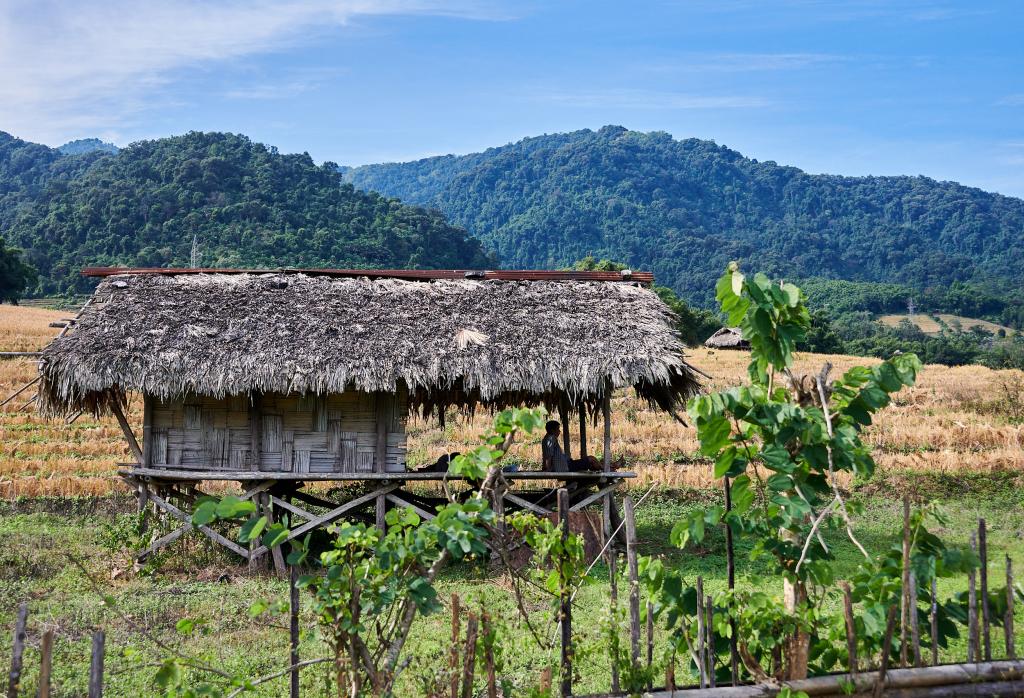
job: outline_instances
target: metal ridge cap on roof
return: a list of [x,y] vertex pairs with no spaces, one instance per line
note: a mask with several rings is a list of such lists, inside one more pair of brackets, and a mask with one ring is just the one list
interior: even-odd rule
[[623,281],[645,284],[653,284],[653,273],[627,270],[621,271],[488,270],[421,270],[399,269],[312,269],[294,268],[258,269],[218,268],[139,268],[117,267],[87,267],[80,272],[84,277],[105,277],[117,275],[159,275],[218,274],[304,274],[310,276],[388,278],[411,280],[461,279],[519,281],[597,281],[610,282]]

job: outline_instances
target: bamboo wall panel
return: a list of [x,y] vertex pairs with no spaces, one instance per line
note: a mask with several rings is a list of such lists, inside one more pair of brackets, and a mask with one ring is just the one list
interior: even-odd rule
[[[150,438],[152,442],[152,462],[154,466],[206,470],[318,473],[346,473],[373,472],[377,443],[377,414],[387,423],[387,442],[385,468],[389,473],[405,471],[407,452],[406,422],[407,394],[403,389],[378,412],[375,395],[357,392],[317,396],[265,394],[260,398],[258,413],[247,396],[234,396],[223,399],[198,397],[166,402],[154,401]],[[259,441],[254,450],[253,438]]]

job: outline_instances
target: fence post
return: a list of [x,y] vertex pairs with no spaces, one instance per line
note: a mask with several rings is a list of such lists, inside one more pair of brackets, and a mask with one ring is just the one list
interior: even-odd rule
[[716,688],[716,683],[715,651],[713,617],[713,599],[711,595],[707,595],[705,602],[706,623],[705,624],[708,685],[709,688]]
[[848,582],[842,582],[844,601],[844,613],[848,651],[849,669],[851,681],[855,681],[858,669],[857,662],[857,644],[855,618],[853,614],[853,610],[851,590]]
[[1016,660],[1015,648],[1014,625],[1014,587],[1012,566],[1012,562],[1010,556],[1006,554],[1006,580],[1007,608],[1004,620],[1004,627],[1006,646],[1007,658],[1011,660]]
[[460,607],[460,598],[456,593],[452,593],[452,613],[451,646],[449,660],[450,682],[450,698],[458,698],[459,680],[459,673],[458,669],[459,661],[459,638],[461,630]]
[[908,633],[909,629],[910,605],[909,595],[910,579],[910,550],[911,546],[910,527],[910,500],[909,495],[905,495],[903,501],[903,525],[902,558],[901,612],[900,633],[900,666],[904,668],[908,667],[908,655],[907,650],[909,643]]
[[[969,597],[968,602],[968,662],[980,662],[980,652],[978,632],[977,601],[976,574],[972,568],[968,574]],[[972,533],[970,537],[970,546],[973,552],[977,553],[977,542],[976,533]]]
[[911,570],[910,575],[910,589],[909,593],[910,603],[910,608],[911,636],[913,648],[913,660],[915,668],[920,668],[922,664],[921,652],[920,631],[918,619],[918,610],[917,599],[918,589],[915,571]]
[[478,624],[478,619],[475,613],[470,613],[467,620],[466,641],[464,660],[461,698],[471,698],[473,694],[474,673],[475,667]]
[[[610,586],[609,591],[610,615],[614,631],[618,634],[618,598],[617,575],[617,554],[614,548],[613,535],[614,531],[611,521],[611,509],[612,503],[611,494],[605,496],[603,512],[603,526],[605,534],[605,541],[607,548],[607,562]],[[611,665],[611,685],[612,693],[619,693],[619,675],[617,662],[613,661]]]
[[93,634],[92,643],[92,650],[90,670],[88,698],[102,698],[103,686],[105,633],[102,629]]
[[892,641],[895,627],[895,623],[897,611],[897,607],[894,603],[889,610],[887,620],[886,631],[884,636],[880,670],[873,690],[873,698],[880,698],[883,692],[890,659]]
[[937,589],[937,580],[933,573],[931,584],[930,632],[931,642],[932,665],[938,665],[939,661],[938,634],[938,612]]
[[39,692],[38,694],[39,698],[50,698],[51,684],[51,676],[53,641],[54,637],[52,629],[47,629],[42,636],[40,652]]
[[[735,566],[733,533],[728,521],[728,515],[732,509],[730,482],[729,477],[724,477],[723,481],[726,518],[726,545],[727,567],[727,581],[729,592],[735,591]],[[729,640],[730,652],[730,661],[731,683],[734,687],[738,685],[739,673],[739,663],[737,627],[731,598],[728,606],[729,622],[731,631]]]
[[[572,680],[573,662],[571,604],[571,593],[569,589],[563,587],[560,591],[561,666],[561,694],[564,698],[572,695]],[[563,544],[567,543],[570,532],[569,527],[569,516],[570,504],[567,488],[558,488],[557,495],[557,508]]]
[[[646,665],[649,672],[653,664],[654,636],[653,609],[653,604],[649,599],[646,604]],[[653,678],[648,679],[648,691],[653,688],[652,684]],[[648,676],[653,676],[650,672]]]
[[700,689],[707,688],[706,664],[705,643],[704,611],[703,576],[698,576],[696,580],[696,587],[697,603],[696,612],[697,644],[696,649],[698,666],[699,682]]
[[987,551],[987,530],[985,518],[979,518],[978,525],[979,551],[981,564],[980,571],[980,586],[983,648],[985,661],[991,661],[992,657],[991,650],[990,613],[988,594]]
[[289,566],[290,598],[290,661],[293,668],[290,673],[290,698],[299,698],[300,680],[298,664],[299,660],[299,592],[297,584],[297,568],[293,563]]
[[631,496],[627,495],[624,499],[625,526],[627,543],[627,560],[630,590],[629,588],[630,641],[631,660],[634,666],[639,665],[640,649],[639,591],[637,545],[635,526],[635,515],[634,504]]
[[8,683],[7,698],[17,698],[21,677],[28,608],[27,602],[22,602],[18,610],[12,646],[12,660]]

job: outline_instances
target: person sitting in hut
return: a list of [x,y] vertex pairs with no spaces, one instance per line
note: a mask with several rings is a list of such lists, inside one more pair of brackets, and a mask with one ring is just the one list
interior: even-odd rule
[[551,420],[546,423],[546,434],[542,442],[542,470],[552,472],[600,471],[601,467],[597,460],[591,456],[579,459],[571,459],[567,458],[561,446],[560,439],[561,424],[556,420]]

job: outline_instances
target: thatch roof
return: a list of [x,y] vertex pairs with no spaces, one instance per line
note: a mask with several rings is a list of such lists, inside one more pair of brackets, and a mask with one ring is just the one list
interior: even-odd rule
[[700,388],[694,372],[683,360],[683,346],[673,329],[671,312],[650,289],[631,282],[367,279],[286,273],[246,274],[124,274],[104,278],[73,330],[46,347],[41,362],[41,406],[46,412],[103,411],[134,389],[164,399],[190,395],[224,396],[255,391],[323,394],[348,390],[393,391],[404,382],[415,406],[426,411],[436,405],[556,404],[563,395],[594,410],[608,382],[614,387],[633,386],[647,401],[673,411]]
[[735,328],[723,327],[710,336],[704,343],[707,348],[746,350],[750,349],[750,345],[749,341],[743,338],[740,328]]

